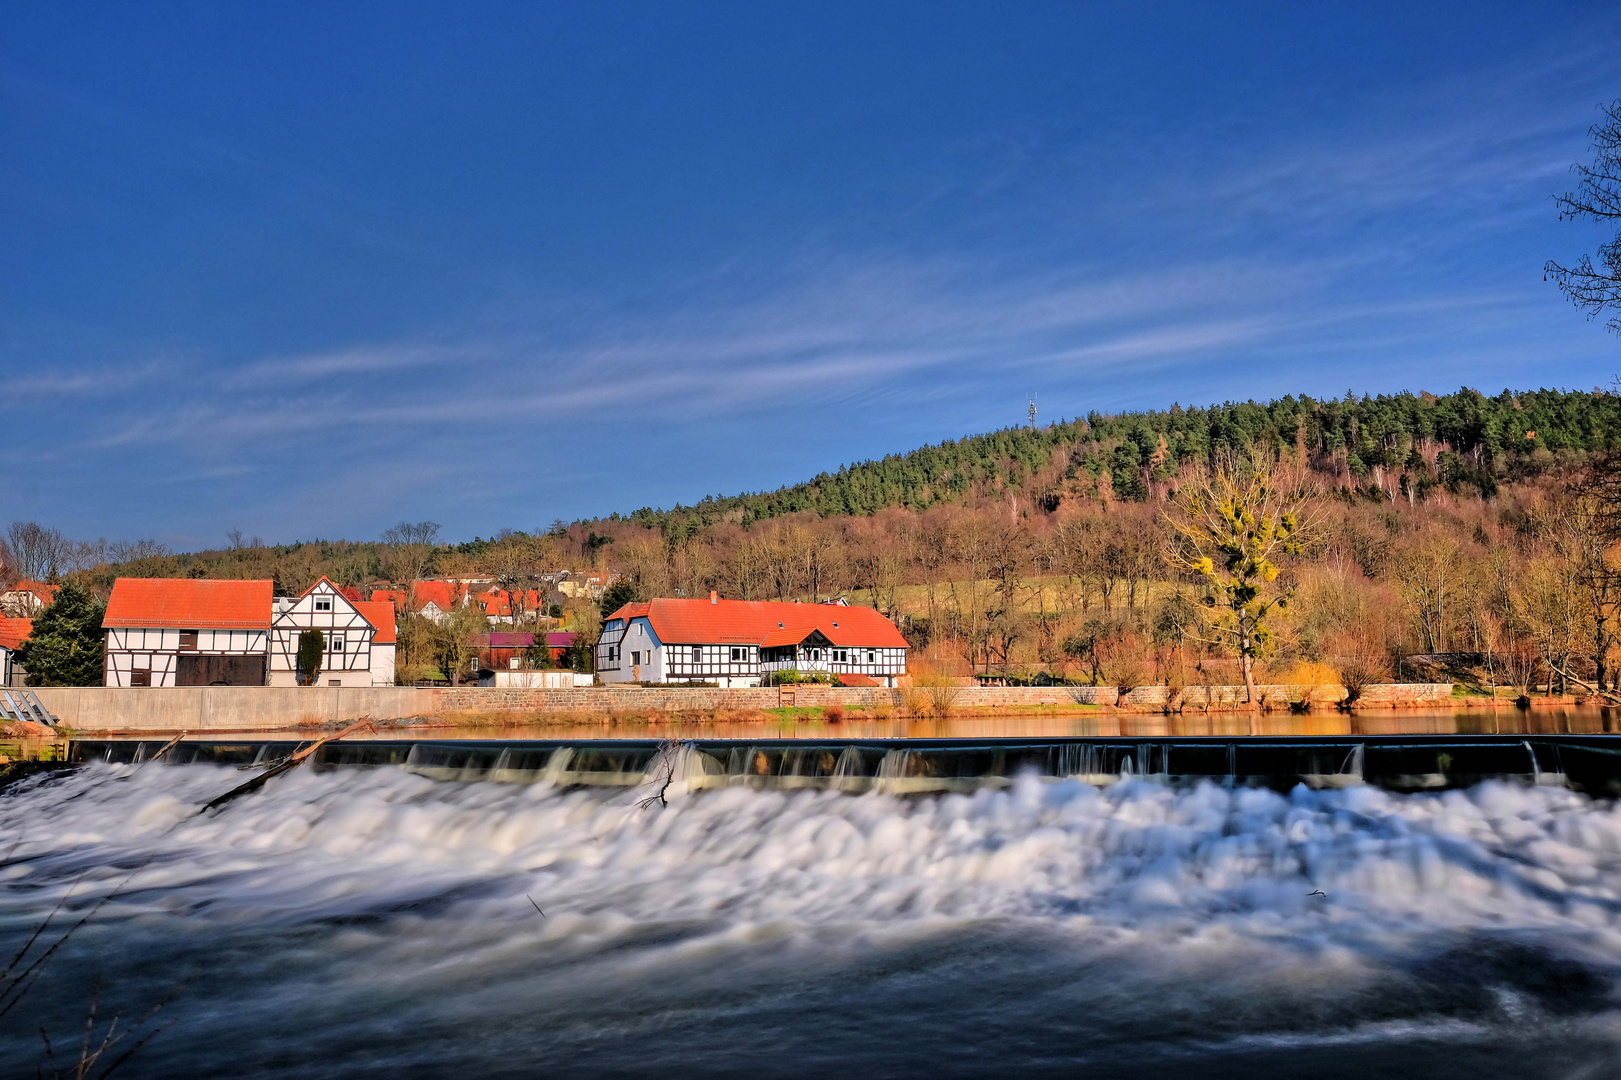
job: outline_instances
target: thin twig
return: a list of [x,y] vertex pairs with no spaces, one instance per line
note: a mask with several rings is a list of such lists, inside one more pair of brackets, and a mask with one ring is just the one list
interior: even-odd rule
[[[79,874],[70,887],[61,897],[42,923],[38,926],[19,951],[0,972],[0,980],[4,980],[22,959],[49,925],[55,916],[87,873],[87,868]],[[0,989],[0,998],[9,991],[10,983]]]
[[32,976],[37,978],[37,974],[59,948],[83,926],[109,901],[119,894],[125,885],[151,861],[149,857],[140,864],[113,890],[96,903],[87,913],[0,992],[0,1001],[15,991],[15,996],[0,1009],[0,1017],[4,1016],[25,997],[31,983],[24,983]]
[[666,792],[673,782],[675,763],[674,753],[680,744],[671,740],[660,743],[659,751],[663,758],[664,775],[660,778],[655,778],[654,783],[662,778],[662,784],[654,794],[639,801],[638,806],[643,809],[649,808],[655,801],[662,806],[667,806]]

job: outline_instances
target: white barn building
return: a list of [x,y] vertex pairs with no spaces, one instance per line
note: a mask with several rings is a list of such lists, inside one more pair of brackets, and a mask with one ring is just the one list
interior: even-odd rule
[[105,686],[150,686],[265,685],[273,602],[273,582],[264,580],[151,579],[120,578],[115,581],[104,618]]
[[897,628],[876,609],[835,604],[722,600],[713,592],[708,599],[658,599],[624,605],[605,620],[596,655],[597,674],[603,682],[713,682],[723,687],[760,685],[774,672],[790,669],[824,672],[845,677],[848,682],[893,687],[906,670],[907,643]]
[[396,624],[393,605],[387,601],[361,601],[349,599],[324,576],[300,597],[275,597],[275,613],[271,631],[269,686],[299,686],[297,667],[298,638],[304,630],[321,630],[326,650],[314,686],[357,686],[394,685],[395,679]]

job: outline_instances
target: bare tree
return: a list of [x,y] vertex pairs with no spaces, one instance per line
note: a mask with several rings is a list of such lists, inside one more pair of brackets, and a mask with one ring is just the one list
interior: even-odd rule
[[[1621,221],[1621,98],[1602,108],[1604,120],[1590,128],[1594,158],[1593,165],[1576,164],[1571,169],[1580,179],[1577,190],[1555,198],[1561,220],[1590,220],[1601,223]],[[1545,279],[1552,278],[1567,298],[1590,319],[1609,309],[1621,309],[1621,229],[1597,250],[1601,267],[1595,267],[1590,257],[1584,253],[1571,268],[1552,260],[1545,263]],[[1611,331],[1621,334],[1621,317],[1612,318],[1607,325]]]
[[437,545],[440,526],[432,521],[413,523],[403,521],[383,533],[382,542],[388,546],[382,557],[382,568],[392,581],[408,584],[422,577]]
[[25,579],[40,581],[60,573],[72,550],[70,542],[59,530],[45,528],[34,522],[14,522],[7,531],[6,542],[17,572]]

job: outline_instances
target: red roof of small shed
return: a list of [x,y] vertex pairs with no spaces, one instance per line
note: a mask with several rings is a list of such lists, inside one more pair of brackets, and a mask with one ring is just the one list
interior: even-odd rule
[[190,629],[269,629],[274,609],[274,582],[269,580],[152,579],[120,578],[115,581],[103,624],[107,628],[130,627],[164,627]]

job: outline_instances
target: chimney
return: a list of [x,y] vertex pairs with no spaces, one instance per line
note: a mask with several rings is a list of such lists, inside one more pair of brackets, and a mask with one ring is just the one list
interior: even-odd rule
[[709,600],[712,605],[718,605],[718,594],[716,591],[712,590],[709,595]]

